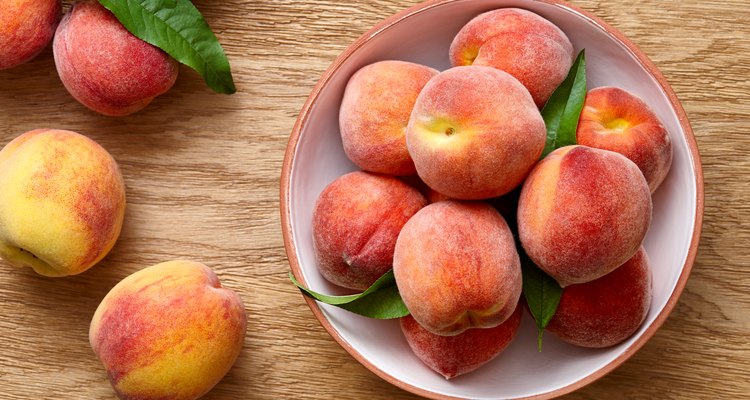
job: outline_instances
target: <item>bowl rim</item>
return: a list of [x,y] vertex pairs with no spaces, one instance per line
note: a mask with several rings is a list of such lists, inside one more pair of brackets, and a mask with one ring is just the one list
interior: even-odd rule
[[[581,379],[549,392],[522,398],[527,399],[548,399],[575,391],[601,378],[621,365],[644,345],[664,323],[677,303],[685,287],[696,257],[702,226],[704,207],[704,188],[702,168],[697,143],[686,113],[670,85],[652,61],[632,42],[619,31],[600,18],[564,0],[528,0],[568,9],[615,38],[658,83],[676,114],[683,131],[693,169],[695,173],[696,203],[692,236],[686,259],[676,284],[664,307],[640,337],[621,354],[604,366]],[[346,61],[358,50],[385,30],[408,19],[413,16],[447,4],[465,2],[473,0],[427,0],[399,12],[383,20],[367,31],[346,48],[330,65],[316,84],[301,110],[289,138],[282,166],[280,182],[280,208],[282,233],[288,261],[296,279],[306,286],[294,240],[291,222],[290,191],[291,175],[294,157],[297,151],[301,132],[309,119],[311,111],[322,90]],[[303,295],[312,312],[331,337],[358,362],[385,381],[409,392],[432,399],[462,399],[457,397],[440,394],[409,384],[379,369],[354,348],[332,325],[315,300]]]

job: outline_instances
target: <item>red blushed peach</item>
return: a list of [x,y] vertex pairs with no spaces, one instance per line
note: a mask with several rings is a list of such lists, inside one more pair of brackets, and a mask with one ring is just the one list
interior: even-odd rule
[[651,303],[651,273],[648,258],[642,246],[632,258],[607,275],[590,282],[568,286],[564,289],[556,312],[546,328],[564,341],[578,346],[599,348],[612,346],[625,340],[634,333],[645,319]]
[[140,110],[150,103],[155,97],[164,93],[172,87],[178,75],[178,63],[163,51],[141,40],[126,30],[113,14],[95,1],[80,1],[75,3],[70,11],[63,19],[58,27],[53,44],[55,62],[58,73],[64,85],[71,95],[84,105],[95,111],[108,116],[124,116]]
[[413,175],[416,171],[406,146],[405,133],[411,111],[418,95],[429,79],[436,75],[438,71],[422,65],[401,61],[380,61],[366,66],[357,71],[348,82],[343,98],[339,116],[340,128],[344,149],[347,155],[357,166],[367,171],[397,175]]
[[79,274],[96,264],[111,250],[120,234],[126,208],[125,187],[118,164],[107,151],[91,139],[71,131],[48,129],[39,129],[24,133],[6,145],[0,152],[0,251],[0,257],[19,267],[31,267],[40,275],[56,277]]
[[537,106],[541,108],[554,90],[565,78],[573,62],[574,52],[571,42],[561,30],[549,21],[536,14],[526,10],[515,8],[504,8],[480,14],[464,26],[455,37],[450,48],[450,59],[453,66],[472,65],[482,65],[494,67],[506,71],[518,79],[529,90]]
[[406,135],[407,145],[420,177],[427,185],[450,198],[470,200],[485,199],[505,194],[520,184],[540,157],[546,140],[546,130],[544,122],[527,89],[516,79],[504,72],[490,67],[468,66],[452,68],[441,73],[428,82],[418,97],[411,115]]
[[490,205],[480,202],[441,201],[424,207],[407,222],[398,237],[394,253],[393,268],[398,288],[404,302],[414,319],[427,330],[438,335],[456,335],[470,328],[492,328],[502,323],[514,312],[521,293],[521,274],[519,257],[510,230],[501,215]]
[[10,68],[24,63],[30,60],[45,48],[52,39],[61,16],[62,4],[60,0],[4,0],[0,6],[0,70]]
[[519,200],[517,216],[520,241],[529,256],[535,263],[563,286],[591,281],[609,273],[633,256],[641,244],[650,225],[652,208],[650,192],[644,177],[634,163],[618,153],[584,146],[567,146],[554,151],[537,165],[524,183]]
[[222,287],[217,277],[211,269],[200,263],[182,260],[158,264],[141,270],[127,277],[112,288],[99,305],[92,319],[89,333],[90,345],[104,366],[117,396],[123,400],[196,400],[217,384],[233,365],[243,346],[247,322],[243,302],[235,292]]
[[322,276],[334,284],[351,289],[364,290],[392,267],[395,243],[400,231],[409,218],[426,205],[426,200],[417,190],[395,177],[358,171],[340,177],[326,187],[317,200],[313,214],[313,242],[318,268]]
[[519,328],[523,312],[523,307],[519,305],[507,320],[493,328],[479,328],[469,329],[455,336],[444,336],[433,334],[419,325],[413,317],[407,316],[400,319],[401,328],[411,349],[420,360],[430,368],[448,379],[471,372],[497,357],[511,343]]
[[576,134],[578,144],[614,151],[624,155],[636,164],[645,176],[652,194],[665,178],[670,168],[672,160],[672,145],[668,132],[656,115],[644,101],[623,89],[612,87],[601,87],[590,90],[587,94]]

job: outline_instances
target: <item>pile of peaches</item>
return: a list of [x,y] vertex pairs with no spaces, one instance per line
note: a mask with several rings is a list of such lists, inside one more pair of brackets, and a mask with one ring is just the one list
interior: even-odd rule
[[589,90],[576,128],[576,145],[561,147],[542,157],[548,134],[540,110],[567,75],[575,59],[574,47],[562,30],[537,14],[517,8],[503,8],[478,15],[457,33],[448,52],[453,67],[441,72],[426,66],[402,61],[381,61],[363,67],[348,80],[338,119],[343,146],[347,157],[361,169],[337,178],[321,192],[313,212],[313,241],[318,269],[327,280],[346,289],[364,290],[392,268],[399,292],[411,315],[401,318],[401,328],[413,352],[428,366],[448,379],[474,370],[500,354],[514,338],[523,315],[521,252],[564,289],[557,310],[546,329],[572,345],[598,348],[612,346],[630,337],[646,318],[651,302],[651,268],[642,244],[651,221],[653,193],[667,175],[673,157],[669,133],[646,103],[622,88],[602,87]]

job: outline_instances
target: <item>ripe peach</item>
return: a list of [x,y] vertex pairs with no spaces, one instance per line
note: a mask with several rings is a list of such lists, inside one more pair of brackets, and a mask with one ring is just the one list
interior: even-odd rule
[[154,400],[158,399],[189,400],[197,399],[216,385],[229,370],[241,351],[246,331],[246,315],[242,301],[236,293],[222,287],[213,271],[201,263],[179,260],[159,264],[141,270],[127,277],[112,288],[99,305],[91,322],[89,336],[91,347],[104,365],[117,396],[124,400]]
[[590,282],[571,285],[564,289],[556,312],[546,329],[569,343],[580,346],[598,348],[611,346],[623,341],[632,335],[646,318],[651,302],[651,273],[648,258],[644,249],[641,246],[634,256],[609,274]]
[[4,0],[0,6],[0,70],[10,68],[24,63],[30,60],[43,50],[52,39],[61,16],[62,4],[60,0]]
[[572,44],[565,34],[551,22],[532,12],[516,8],[503,8],[480,14],[464,26],[455,37],[450,48],[450,58],[453,66],[470,65],[481,65],[494,67],[507,72],[515,77],[529,90],[537,107],[542,108],[549,97],[567,75],[575,56]]
[[314,248],[319,271],[329,281],[343,287],[360,290],[364,290],[392,267],[395,243],[400,231],[409,218],[426,205],[426,200],[417,190],[395,177],[374,174],[362,171],[358,171],[341,176],[326,187],[317,200],[313,214],[312,230]]
[[438,335],[456,335],[472,327],[491,328],[500,324],[508,318],[516,307],[521,293],[521,274],[519,257],[510,230],[501,215],[488,204],[479,202],[462,202],[449,200],[430,204],[418,212],[406,223],[398,237],[394,253],[393,268],[398,288],[404,302],[414,319],[427,330]]
[[612,87],[601,87],[590,90],[587,94],[576,134],[578,144],[614,151],[624,155],[636,164],[645,176],[652,194],[665,178],[670,168],[672,160],[672,145],[668,132],[656,115],[644,101],[623,89]]
[[121,231],[126,204],[124,182],[117,164],[108,152],[91,139],[71,131],[46,129],[38,129],[23,134],[6,145],[0,152],[0,241],[0,256],[12,264],[20,267],[29,266],[42,275],[55,277],[79,274],[99,262],[112,248]]
[[417,99],[406,133],[407,145],[419,175],[425,183],[437,191],[451,198],[470,200],[491,198],[505,194],[520,184],[538,160],[543,150],[546,138],[545,124],[528,91],[514,78],[505,72],[489,67],[468,66],[452,68],[441,73],[428,82]]
[[537,165],[524,183],[519,201],[517,216],[520,241],[529,256],[537,265],[560,283],[563,287],[596,279],[612,271],[633,256],[641,244],[651,221],[652,206],[650,193],[645,179],[636,165],[625,157],[617,153],[583,146],[567,146],[554,151]]
[[178,63],[163,51],[145,42],[128,32],[113,15],[96,1],[77,1],[65,16],[58,27],[53,44],[54,57],[58,73],[64,85],[74,98],[92,110],[108,116],[124,116],[140,110],[150,103],[155,97],[164,93],[172,87],[178,75]]
[[505,350],[515,336],[519,328],[524,308],[519,304],[509,318],[499,325],[493,328],[479,328],[469,329],[455,336],[443,336],[434,334],[420,326],[412,316],[407,316],[400,319],[400,325],[410,347],[417,357],[430,368],[448,379],[470,372],[480,367],[493,359]]
[[346,87],[339,114],[340,129],[344,148],[347,155],[357,166],[367,171],[397,175],[411,175],[417,173],[407,149],[405,134],[411,111],[418,95],[429,79],[436,75],[438,71],[422,65],[401,61],[381,61],[363,67],[352,76]]

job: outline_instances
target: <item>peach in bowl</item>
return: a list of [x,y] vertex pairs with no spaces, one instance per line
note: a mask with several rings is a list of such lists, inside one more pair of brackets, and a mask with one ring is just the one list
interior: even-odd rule
[[304,297],[325,330],[355,359],[381,378],[399,387],[422,396],[439,399],[469,398],[491,399],[551,398],[571,392],[600,378],[623,363],[651,338],[676,305],[685,286],[697,251],[703,212],[703,184],[700,160],[695,140],[685,112],[665,79],[648,57],[618,31],[590,13],[559,0],[434,0],[417,5],[385,20],[363,35],[340,55],[323,75],[304,105],[290,138],[283,166],[280,186],[282,227],[288,257],[294,278],[315,292],[337,295],[354,293],[326,280],[318,270],[313,241],[313,213],[317,199],[326,186],[339,177],[359,169],[345,154],[339,128],[339,113],[348,81],[362,67],[379,61],[396,60],[420,64],[442,72],[452,67],[449,49],[458,32],[474,17],[491,10],[512,7],[528,10],[552,22],[568,37],[575,53],[586,49],[586,81],[589,89],[600,87],[620,87],[646,102],[668,133],[672,154],[671,168],[652,196],[652,219],[642,244],[651,266],[651,303],[643,321],[631,336],[615,345],[597,349],[573,346],[546,332],[541,353],[537,348],[537,334],[533,319],[525,311],[516,336],[501,354],[472,372],[448,379],[432,370],[415,355],[403,334],[398,320],[371,319]]

